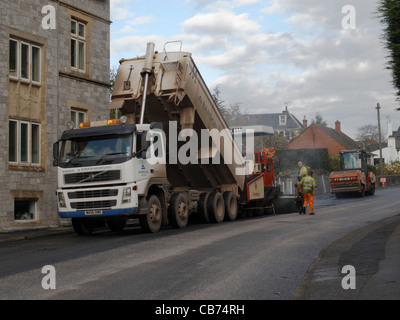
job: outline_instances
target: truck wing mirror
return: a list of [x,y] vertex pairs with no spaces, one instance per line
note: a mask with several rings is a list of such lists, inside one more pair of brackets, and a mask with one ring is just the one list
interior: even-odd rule
[[58,166],[59,156],[59,142],[61,141],[58,141],[53,144],[53,166]]

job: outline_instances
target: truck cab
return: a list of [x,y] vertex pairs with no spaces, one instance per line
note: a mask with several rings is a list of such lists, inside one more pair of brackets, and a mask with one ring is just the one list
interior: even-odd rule
[[97,224],[105,222],[113,230],[123,229],[127,219],[147,214],[147,210],[140,200],[147,195],[150,187],[154,184],[159,186],[166,185],[165,172],[165,138],[157,123],[139,125],[123,123],[118,120],[111,120],[105,122],[82,123],[80,128],[64,131],[60,140],[54,144],[54,159],[53,164],[58,167],[58,186],[57,195],[60,218],[72,218],[72,223],[76,232],[80,234],[90,233]]

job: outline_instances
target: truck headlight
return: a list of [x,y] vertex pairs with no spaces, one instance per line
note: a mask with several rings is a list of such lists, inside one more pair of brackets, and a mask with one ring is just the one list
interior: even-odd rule
[[123,192],[122,200],[125,202],[129,202],[131,199],[131,188],[129,187],[124,187]]
[[66,203],[64,195],[62,192],[58,192],[58,199],[59,207],[62,208],[66,208]]

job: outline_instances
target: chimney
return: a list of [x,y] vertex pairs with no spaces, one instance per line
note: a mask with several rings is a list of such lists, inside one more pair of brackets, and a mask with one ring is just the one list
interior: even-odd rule
[[305,115],[303,121],[303,125],[306,129],[308,126],[308,122],[306,118],[306,117]]
[[339,120],[338,119],[335,123],[335,131],[339,134],[341,134],[341,124]]
[[284,111],[281,113],[285,114],[289,114],[288,109],[288,107],[286,106]]
[[393,129],[391,119],[389,119],[388,121],[387,128],[388,126],[387,133],[387,138],[388,138],[393,135]]

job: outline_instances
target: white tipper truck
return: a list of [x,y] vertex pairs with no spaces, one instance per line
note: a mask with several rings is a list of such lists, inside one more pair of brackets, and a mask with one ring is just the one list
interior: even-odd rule
[[105,224],[112,230],[123,230],[128,219],[139,218],[140,226],[148,232],[158,232],[162,225],[171,225],[177,228],[185,228],[190,214],[197,214],[202,220],[219,223],[225,220],[235,220],[239,209],[254,207],[267,208],[271,200],[270,190],[266,204],[262,170],[254,171],[254,162],[243,158],[242,153],[231,134],[189,52],[154,52],[154,43],[148,43],[145,57],[121,60],[115,80],[110,108],[120,110],[123,115],[120,119],[93,122],[80,124],[80,128],[69,128],[53,146],[53,163],[58,169],[58,184],[57,195],[60,218],[71,218],[75,232],[79,234],[90,234],[96,226]]

